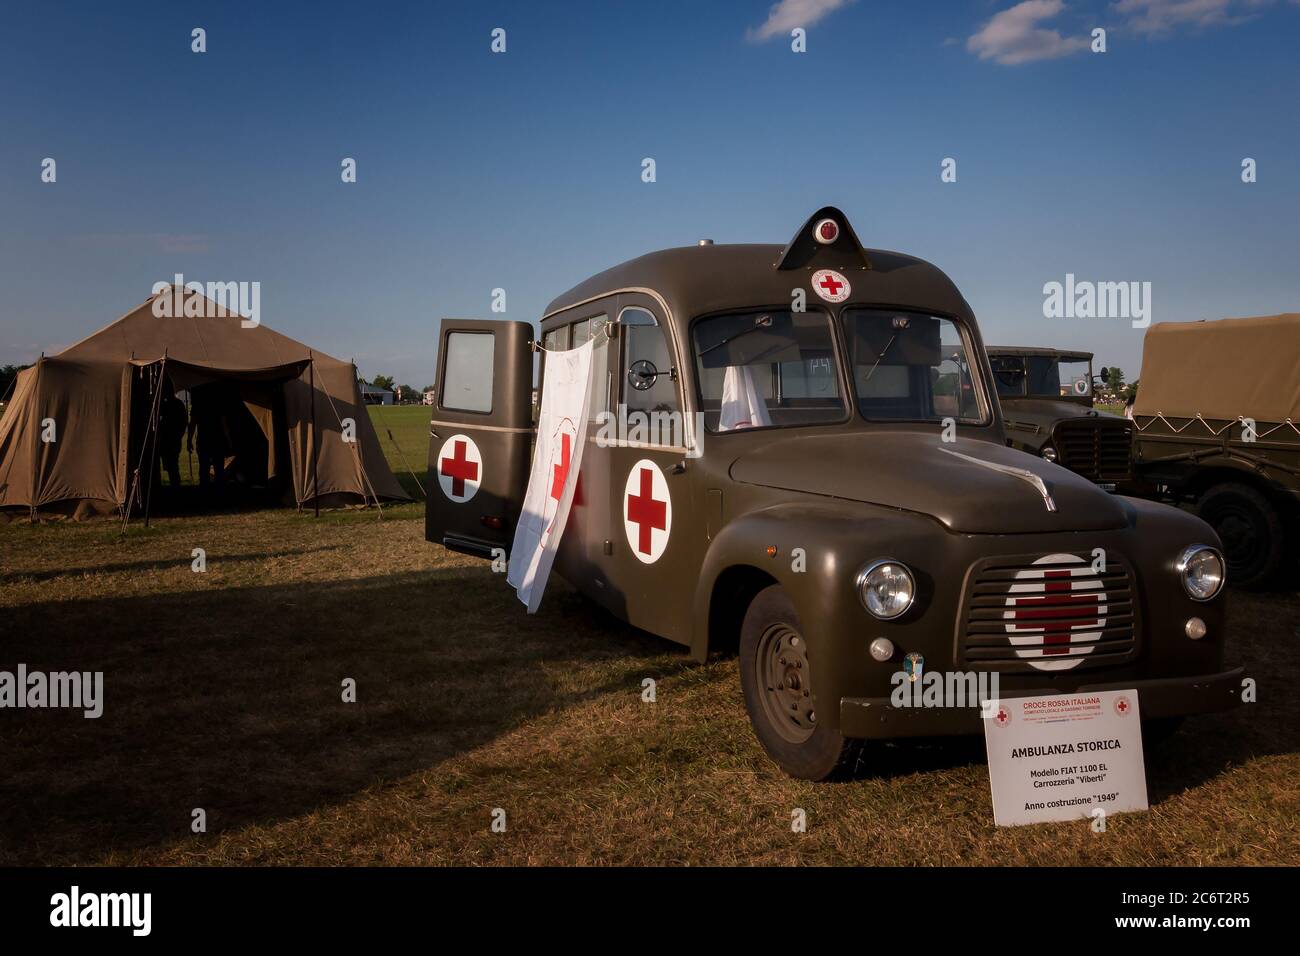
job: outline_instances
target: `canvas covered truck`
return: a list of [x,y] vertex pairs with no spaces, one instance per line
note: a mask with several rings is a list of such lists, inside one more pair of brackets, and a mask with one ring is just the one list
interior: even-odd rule
[[1141,381],[1134,407],[1137,475],[1167,500],[1189,503],[1216,531],[1223,542],[1230,580],[1245,587],[1265,587],[1294,572],[1300,514],[1300,313],[1273,316],[1152,325],[1145,335]]
[[[1224,668],[1223,566],[1217,536],[1203,521],[1172,506],[1116,496],[1057,464],[1009,448],[989,363],[971,307],[941,270],[915,257],[862,247],[843,213],[829,206],[813,214],[786,245],[699,245],[651,253],[595,275],[554,299],[540,320],[540,343],[525,322],[443,320],[440,333],[439,393],[433,410],[427,539],[487,558],[508,548],[529,480],[533,344],[558,353],[592,340],[585,445],[553,569],[575,588],[624,622],[689,648],[696,658],[737,652],[745,705],[759,741],[780,766],[797,777],[820,780],[855,769],[869,740],[982,732],[980,701],[916,707],[893,698],[902,681],[930,672],[998,677],[1001,698],[1107,689],[1136,689],[1143,719],[1166,731],[1184,716],[1237,705],[1242,670]],[[681,432],[610,428],[615,421],[681,420]],[[561,486],[570,463],[560,455],[533,478]]]
[[1045,348],[990,346],[988,352],[1009,446],[1059,464],[1112,490],[1131,479],[1132,426],[1126,418],[1097,410],[1094,405],[1092,353]]

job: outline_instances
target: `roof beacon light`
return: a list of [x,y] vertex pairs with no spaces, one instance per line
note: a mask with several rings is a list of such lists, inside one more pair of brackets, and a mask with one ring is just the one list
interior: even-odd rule
[[838,238],[840,230],[837,222],[834,219],[826,218],[819,221],[814,228],[813,233],[814,237],[819,244],[828,245],[834,242]]

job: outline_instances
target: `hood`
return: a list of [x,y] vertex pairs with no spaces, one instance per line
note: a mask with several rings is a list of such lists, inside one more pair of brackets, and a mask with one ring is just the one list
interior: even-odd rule
[[[960,438],[953,442],[940,442],[937,429],[924,431],[874,431],[783,437],[738,458],[729,469],[734,481],[840,498],[931,515],[955,533],[1027,533],[1110,530],[1126,526],[1126,514],[1120,502],[1085,478],[1037,457],[989,442]],[[1031,473],[1041,480],[1041,486],[992,466],[1008,467]],[[1040,488],[1049,493],[1056,510],[1050,511]]]
[[1030,422],[1048,431],[1059,421],[1069,419],[1078,419],[1120,421],[1126,420],[1121,416],[1074,402],[1056,400],[1049,398],[1002,398],[998,399],[1002,405],[1004,420],[1017,420]]

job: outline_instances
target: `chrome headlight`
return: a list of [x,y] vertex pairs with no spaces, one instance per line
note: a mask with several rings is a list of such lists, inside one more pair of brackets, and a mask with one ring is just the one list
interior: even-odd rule
[[1043,447],[1041,451],[1041,457],[1050,462],[1056,462],[1058,457],[1056,450],[1052,445],[1048,444]]
[[1195,601],[1208,601],[1219,593],[1225,580],[1225,566],[1221,554],[1214,548],[1204,545],[1197,544],[1188,547],[1179,555],[1176,566],[1186,593]]
[[910,570],[900,562],[890,559],[882,559],[869,564],[857,575],[856,584],[860,598],[865,608],[878,619],[887,620],[897,618],[909,609],[915,599],[915,582]]

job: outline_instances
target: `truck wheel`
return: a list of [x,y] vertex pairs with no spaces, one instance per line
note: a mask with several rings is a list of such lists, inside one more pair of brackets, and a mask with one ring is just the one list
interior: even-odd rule
[[1282,561],[1284,535],[1280,517],[1267,499],[1252,487],[1237,482],[1212,486],[1199,500],[1197,510],[1200,517],[1212,526],[1221,538],[1228,567],[1228,581],[1244,588],[1257,588],[1266,586],[1277,571]]
[[742,625],[739,655],[742,687],[747,711],[756,734],[768,754],[792,777],[818,781],[849,774],[855,768],[861,745],[819,722],[815,711],[808,655],[799,618],[792,602],[782,587],[775,585],[765,588],[751,602]]

